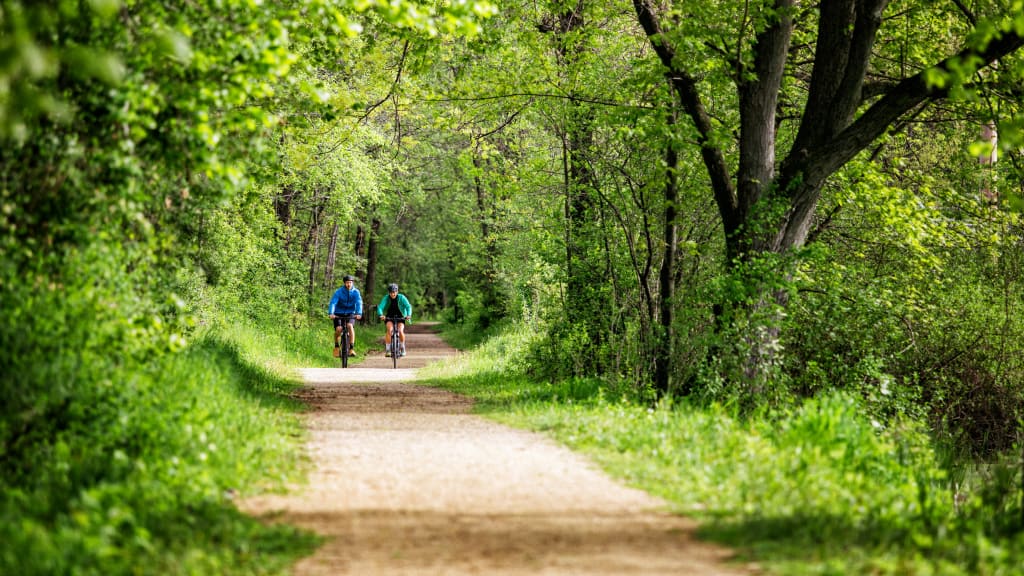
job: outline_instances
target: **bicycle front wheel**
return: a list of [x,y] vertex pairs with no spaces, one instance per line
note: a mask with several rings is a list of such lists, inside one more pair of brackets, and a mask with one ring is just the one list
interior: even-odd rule
[[397,359],[399,355],[400,347],[400,342],[398,336],[398,329],[396,325],[393,330],[393,333],[391,341],[391,347],[393,364],[393,368],[397,368]]

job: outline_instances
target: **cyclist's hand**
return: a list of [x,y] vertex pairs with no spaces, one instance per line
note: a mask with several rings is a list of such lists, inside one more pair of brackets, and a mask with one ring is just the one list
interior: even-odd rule
[[337,315],[331,314],[329,316],[330,319],[335,319]]
[[384,315],[380,315],[379,318],[379,320],[383,321],[385,318],[385,316]]
[[354,317],[356,320],[360,320],[361,319],[361,315],[354,315]]

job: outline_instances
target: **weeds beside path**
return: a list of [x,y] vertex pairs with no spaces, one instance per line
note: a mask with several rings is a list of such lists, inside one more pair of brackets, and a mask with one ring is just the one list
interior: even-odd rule
[[470,414],[471,400],[449,392],[412,384],[418,366],[455,352],[422,325],[412,325],[408,342],[409,355],[393,370],[383,357],[368,356],[356,369],[309,369],[303,373],[307,384],[299,395],[309,405],[307,450],[313,466],[308,485],[287,496],[263,496],[247,500],[240,505],[247,512],[304,527],[325,536],[326,542],[315,554],[297,564],[295,574],[550,574],[746,574],[751,572],[728,562],[729,551],[693,539],[694,523],[660,511],[662,503],[641,492],[618,485],[579,456],[539,435],[509,428]]

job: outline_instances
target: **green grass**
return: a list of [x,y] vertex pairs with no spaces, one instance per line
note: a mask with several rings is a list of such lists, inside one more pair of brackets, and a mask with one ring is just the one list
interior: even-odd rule
[[294,365],[307,364],[309,344],[302,337],[290,338],[238,324],[226,330],[207,333],[182,352],[153,356],[144,363],[129,362],[109,368],[98,381],[77,382],[78,389],[90,390],[60,406],[60,425],[32,439],[31,450],[5,463],[0,504],[0,573],[21,575],[48,574],[164,574],[273,575],[286,573],[298,558],[313,551],[319,538],[287,526],[266,524],[236,511],[233,498],[301,483],[305,475],[301,446],[304,437],[299,418],[300,407],[286,396],[297,384],[291,376]]
[[501,326],[493,327],[490,329],[481,331],[474,326],[467,324],[454,324],[442,322],[439,326],[442,338],[449,344],[455,348],[461,350],[468,350],[476,347],[488,341],[493,336],[505,333]]
[[[1012,493],[986,497],[984,489],[973,493],[956,511],[951,484],[923,427],[911,422],[877,423],[866,417],[857,399],[843,394],[826,395],[795,408],[742,420],[722,408],[663,404],[653,408],[610,395],[597,381],[583,379],[557,383],[534,382],[524,377],[517,360],[531,343],[529,334],[504,333],[491,339],[471,353],[422,371],[428,382],[478,399],[478,412],[510,425],[544,432],[592,458],[616,478],[666,500],[675,511],[701,520],[700,536],[733,547],[743,560],[753,560],[775,574],[1024,574],[1024,534],[1012,524],[1019,513]],[[994,489],[1017,486],[1012,475]]]

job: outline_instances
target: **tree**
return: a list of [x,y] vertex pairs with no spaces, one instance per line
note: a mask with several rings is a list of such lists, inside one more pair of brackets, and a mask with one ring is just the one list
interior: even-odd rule
[[[960,47],[950,52],[947,46],[932,46],[950,55],[933,62],[910,62],[910,66],[894,70],[880,53],[880,33],[886,28],[891,36],[905,15],[884,16],[889,0],[822,1],[816,17],[811,8],[791,0],[731,4],[723,2],[707,8],[692,8],[682,3],[655,4],[649,0],[633,0],[637,17],[672,86],[679,104],[690,119],[722,222],[728,262],[734,273],[760,267],[773,269],[805,245],[826,180],[904,117],[927,103],[959,94],[972,74],[985,81],[998,81],[998,72],[982,73],[983,68],[1019,50],[1024,43],[1024,17],[1019,0],[1005,7],[1010,17],[975,18],[969,31],[960,26]],[[777,353],[778,331],[773,321],[788,298],[777,282],[757,273],[747,278],[753,289],[743,308],[750,314],[765,313],[767,320],[756,322],[746,333],[748,344],[744,369],[746,379],[757,391]],[[705,77],[725,72],[735,89],[732,111],[708,111]],[[708,18],[723,19],[739,27],[709,23]],[[700,65],[698,54],[719,64]],[[927,5],[913,5],[909,11],[928,11]],[[812,55],[804,41],[816,43]],[[810,65],[802,64],[800,55],[809,56]],[[700,32],[703,25],[712,33]]]

